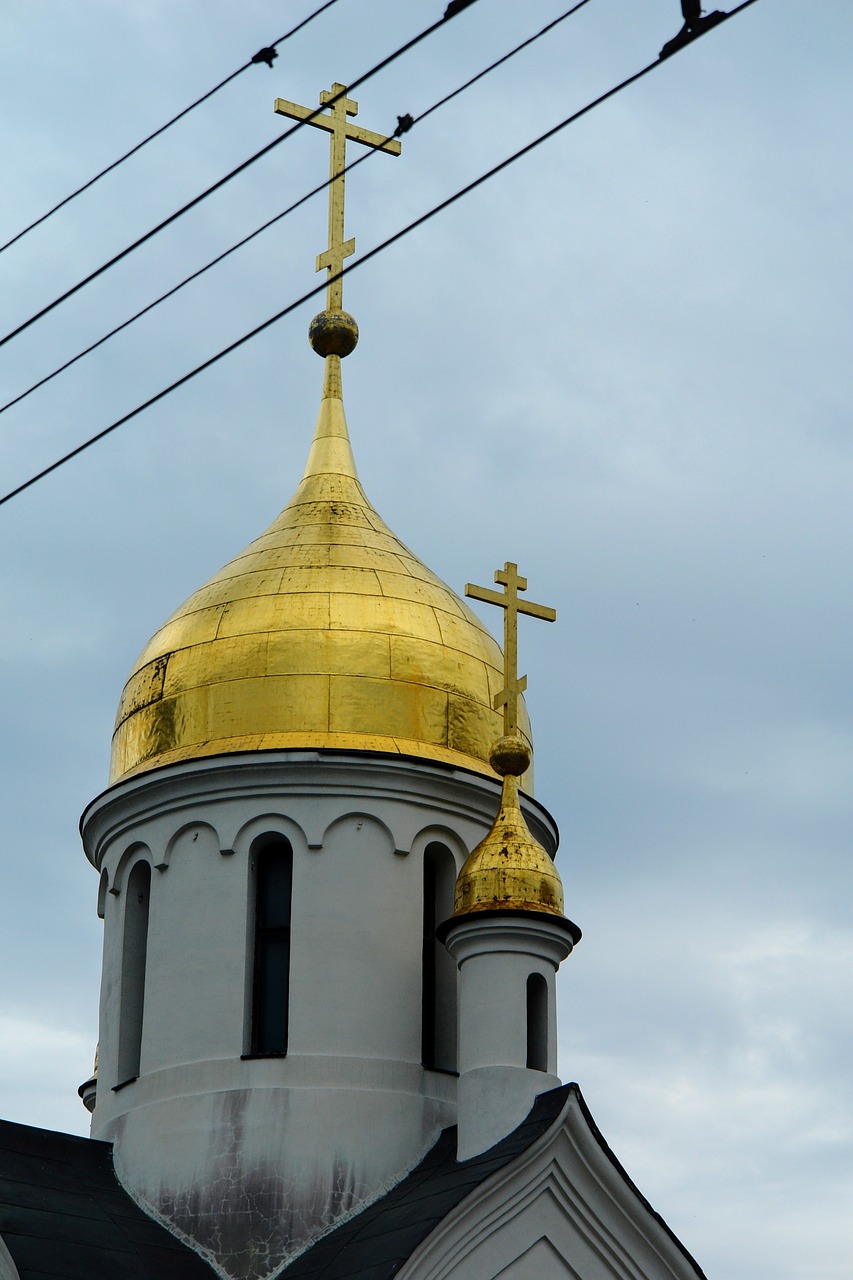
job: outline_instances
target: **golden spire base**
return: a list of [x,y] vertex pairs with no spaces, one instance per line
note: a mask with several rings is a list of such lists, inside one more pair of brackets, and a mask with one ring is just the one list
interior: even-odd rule
[[[340,355],[328,355],[325,359],[322,397],[314,434],[300,487],[295,498],[307,499],[303,489],[307,482],[326,476],[345,477],[358,483],[358,475],[350,441],[342,397],[341,360]],[[348,491],[338,495],[356,501],[365,501],[359,484],[357,492]]]

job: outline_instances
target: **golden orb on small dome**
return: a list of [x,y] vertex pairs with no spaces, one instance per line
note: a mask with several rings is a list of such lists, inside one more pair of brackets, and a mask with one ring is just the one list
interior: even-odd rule
[[315,316],[309,325],[308,334],[310,344],[315,352],[323,357],[334,355],[344,358],[353,351],[357,344],[359,336],[358,326],[353,316],[347,312],[326,309]]
[[517,734],[503,736],[492,745],[489,755],[489,761],[495,772],[501,776],[512,775],[518,778],[529,769],[532,758],[530,748],[527,742]]

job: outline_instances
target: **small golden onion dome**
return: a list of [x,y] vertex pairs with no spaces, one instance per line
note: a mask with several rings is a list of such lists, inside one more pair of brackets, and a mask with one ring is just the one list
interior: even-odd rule
[[[111,782],[160,766],[218,754],[290,748],[333,748],[397,753],[489,772],[489,746],[501,729],[493,698],[504,687],[500,647],[467,605],[420,562],[386,526],[367,499],[357,477],[341,397],[340,358],[354,343],[353,321],[343,315],[316,327],[315,345],[326,358],[323,397],[305,474],[292,500],[267,530],[190,598],[172,616],[146,646],[127,681],[117,715],[111,763]],[[530,736],[525,710],[521,733]]]
[[530,766],[529,745],[520,737],[504,737],[494,744],[491,753],[492,766],[504,777],[499,813],[489,833],[473,850],[460,870],[455,887],[454,918],[484,911],[512,911],[539,912],[563,918],[564,899],[561,880],[552,860],[528,828],[519,805],[517,776]]

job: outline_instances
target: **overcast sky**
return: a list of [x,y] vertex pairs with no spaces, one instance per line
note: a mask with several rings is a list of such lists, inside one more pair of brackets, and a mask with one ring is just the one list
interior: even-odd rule
[[[851,1022],[853,775],[850,295],[850,4],[762,0],[352,275],[344,294],[363,336],[344,370],[348,418],[364,487],[393,530],[458,591],[515,558],[535,599],[558,608],[556,627],[527,622],[521,640],[536,741],[537,796],[559,821],[567,909],[585,937],[561,972],[561,1074],[579,1082],[602,1131],[638,1185],[714,1280],[848,1280],[853,1256],[853,1119]],[[106,786],[111,730],[120,690],[139,650],[173,608],[271,521],[300,477],[318,404],[322,367],[303,336],[319,301],[300,310],[0,511],[4,833],[0,865],[0,1116],[85,1133],[76,1087],[89,1073],[97,1032],[100,943],[95,871],[84,860],[75,824],[85,804]],[[1,241],[311,11],[307,0],[126,0],[9,0],[0,10]],[[440,14],[442,0],[342,0],[261,67],[253,67],[180,125],[0,257],[2,334],[286,128],[271,106],[279,94],[311,106],[334,79],[348,83]],[[678,0],[593,0],[576,17],[405,136],[402,158],[374,154],[348,181],[347,229],[362,253],[653,57],[681,24]],[[311,288],[327,228],[322,196],[0,419],[4,492]],[[0,395],[7,400],[327,176],[326,137],[307,129],[0,352]],[[388,133],[567,7],[569,0],[482,0],[357,93],[363,126]]]

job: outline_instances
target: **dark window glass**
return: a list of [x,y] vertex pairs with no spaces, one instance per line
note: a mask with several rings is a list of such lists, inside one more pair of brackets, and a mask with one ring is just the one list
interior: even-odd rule
[[548,1067],[548,989],[546,980],[539,972],[528,976],[526,993],[527,1005],[527,1049],[526,1064],[528,1069],[547,1071]]
[[261,858],[263,892],[259,896],[259,920],[263,928],[289,927],[291,908],[291,861],[288,850],[276,844],[263,851]]
[[431,843],[426,848],[424,860],[422,996],[422,1064],[431,1069],[453,1071],[457,1070],[457,972],[455,963],[445,947],[435,936],[436,928],[452,915],[456,868],[452,854],[443,844]]
[[139,1076],[142,1038],[151,873],[150,864],[141,860],[133,866],[128,877],[125,901],[117,1073],[117,1085]]
[[292,895],[292,851],[287,841],[281,840],[264,845],[256,854],[256,897],[252,1052],[258,1054],[283,1054],[287,1052],[288,1027],[291,899]]

